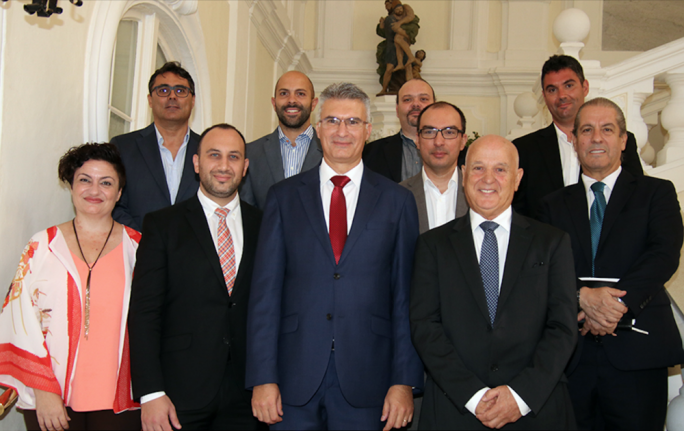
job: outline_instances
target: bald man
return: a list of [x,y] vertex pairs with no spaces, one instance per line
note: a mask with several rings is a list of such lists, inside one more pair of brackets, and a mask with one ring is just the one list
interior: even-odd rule
[[242,199],[258,208],[263,209],[267,193],[272,185],[292,176],[318,166],[322,157],[320,142],[310,121],[310,116],[319,101],[315,96],[313,84],[307,76],[297,71],[290,71],[279,77],[271,102],[274,110],[278,116],[279,124],[275,131],[248,144],[246,154],[250,162],[249,168],[240,192]]
[[560,230],[515,213],[510,205],[523,174],[518,165],[518,154],[512,143],[498,136],[490,135],[479,139],[470,146],[463,171],[463,186],[470,208],[468,214],[422,235],[418,241],[411,289],[410,318],[413,343],[426,368],[427,379],[419,429],[473,429],[500,428],[508,424],[510,429],[574,429],[575,421],[563,371],[573,351],[577,338],[576,299],[572,251],[569,236]]

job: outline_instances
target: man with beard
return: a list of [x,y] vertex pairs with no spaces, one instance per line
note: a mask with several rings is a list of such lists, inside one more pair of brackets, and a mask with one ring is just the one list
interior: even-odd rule
[[421,158],[415,143],[417,139],[418,116],[425,107],[435,102],[435,95],[431,85],[421,79],[412,79],[403,84],[398,92],[396,102],[396,112],[402,128],[399,133],[378,140],[368,144],[364,149],[363,156],[363,161],[366,167],[398,183],[421,173],[422,163]]
[[240,131],[227,124],[218,124],[206,130],[201,136],[197,154],[193,156],[194,169],[200,179],[199,191],[191,198],[179,204],[149,214],[145,218],[133,281],[129,319],[132,385],[135,398],[141,399],[143,428],[147,430],[196,429],[257,429],[266,427],[253,418],[251,407],[251,392],[245,390],[246,318],[255,252],[262,212],[240,200],[237,190],[250,162],[245,159],[245,142]]
[[195,86],[191,75],[177,62],[168,62],[156,71],[149,80],[148,88],[149,92],[148,101],[152,111],[154,122],[146,128],[112,138],[110,142],[118,148],[127,174],[127,183],[113,212],[113,218],[120,223],[140,231],[146,214],[188,199],[196,194],[199,184],[198,179],[193,169],[192,157],[197,151],[199,136],[189,128],[189,121],[195,101]]
[[322,156],[320,142],[310,122],[310,114],[319,101],[315,96],[313,84],[307,76],[300,72],[290,71],[281,76],[276,85],[274,96],[271,101],[280,123],[274,132],[248,144],[246,154],[251,163],[240,192],[245,201],[263,210],[267,193],[272,185],[301,172],[307,171],[320,163]]

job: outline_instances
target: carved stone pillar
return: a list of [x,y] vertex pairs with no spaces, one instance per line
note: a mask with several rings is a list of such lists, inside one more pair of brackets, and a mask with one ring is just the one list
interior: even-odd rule
[[664,129],[668,130],[669,139],[662,150],[658,154],[657,159],[659,167],[670,162],[684,158],[684,68],[680,68],[666,73],[664,79],[669,86],[671,91],[671,99],[661,114],[661,123]]
[[371,120],[373,127],[369,142],[398,133],[401,127],[398,119],[396,115],[396,96],[390,95],[376,97],[371,106]]

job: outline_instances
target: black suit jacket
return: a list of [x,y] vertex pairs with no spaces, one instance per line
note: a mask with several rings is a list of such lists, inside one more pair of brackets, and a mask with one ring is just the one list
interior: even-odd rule
[[[170,195],[162,163],[154,125],[152,124],[146,128],[112,138],[111,143],[118,147],[126,172],[127,182],[120,199],[113,211],[113,216],[116,221],[139,231],[142,229],[143,219],[146,214],[171,205]],[[183,202],[196,194],[199,187],[198,175],[194,172],[193,157],[197,152],[199,136],[191,130],[186,152],[181,181],[175,202]]]
[[413,343],[425,365],[428,376],[420,421],[420,429],[476,429],[485,427],[464,407],[470,398],[482,388],[510,385],[533,411],[509,427],[522,429],[539,428],[573,428],[574,419],[563,372],[574,349],[577,337],[575,283],[570,242],[568,235],[557,229],[514,213],[508,250],[495,321],[491,326],[468,214],[420,236],[417,247],[411,292],[410,317]]
[[[563,175],[557,136],[553,123],[547,127],[516,139],[512,142],[517,146],[520,158],[520,166],[524,172],[519,188],[514,197],[513,206],[516,211],[523,215],[538,218],[538,212],[541,199],[547,195],[564,187]],[[628,136],[626,147],[622,155],[622,167],[634,175],[643,175],[643,171],[638,153],[635,137],[631,132],[627,132]]]
[[165,391],[178,410],[192,410],[204,407],[216,396],[225,373],[230,373],[231,389],[227,396],[229,401],[249,401],[252,393],[245,390],[246,318],[254,258],[261,217],[261,211],[241,201],[244,242],[243,252],[232,295],[228,294],[217,254],[201,204],[196,196],[187,201],[149,214],[145,219],[133,280],[129,318],[129,329],[133,391],[135,398],[158,391]]
[[[617,337],[605,336],[602,341],[607,355],[614,367],[623,370],[636,370],[671,366],[684,362],[684,352],[664,285],[678,268],[684,233],[680,209],[674,186],[668,181],[646,176],[635,176],[624,169],[617,180],[607,205],[596,256],[595,276],[605,278],[621,278],[616,287],[628,292],[622,299],[636,318],[636,327],[648,331],[648,336],[630,331],[619,331]],[[540,219],[568,232],[571,238],[577,277],[592,277],[589,213],[584,183],[579,183],[560,190],[543,199],[540,209]],[[583,341],[581,338],[578,348],[580,354]],[[574,369],[574,359],[569,371]],[[585,284],[578,281],[578,288]]]

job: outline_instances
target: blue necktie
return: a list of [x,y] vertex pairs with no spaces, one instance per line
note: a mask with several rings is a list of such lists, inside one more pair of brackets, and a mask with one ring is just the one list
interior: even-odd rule
[[481,249],[480,264],[480,270],[484,288],[489,314],[491,324],[494,324],[499,294],[499,269],[498,246],[496,235],[493,232],[500,226],[496,223],[491,221],[485,221],[479,225],[485,233]]
[[601,233],[602,225],[604,217],[606,205],[605,197],[603,192],[605,184],[601,182],[596,182],[590,186],[594,194],[595,198],[590,210],[590,226],[592,250],[592,275],[595,275],[595,268],[594,264]]

